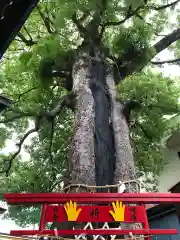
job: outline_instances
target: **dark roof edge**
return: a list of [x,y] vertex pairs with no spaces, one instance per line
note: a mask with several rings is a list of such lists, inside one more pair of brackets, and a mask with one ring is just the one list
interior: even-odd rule
[[147,211],[147,215],[149,220],[162,217],[163,216],[167,215],[172,212],[175,212],[176,211],[175,206],[174,204],[162,204],[160,205],[160,204],[153,207],[148,209]]
[[0,55],[0,59],[1,59],[7,49],[13,40],[20,30],[21,28],[22,27],[29,16],[34,8],[35,8],[39,0],[35,0],[35,2],[30,5],[28,9],[24,14],[22,18],[20,20],[16,28],[12,32],[4,45],[1,51]]

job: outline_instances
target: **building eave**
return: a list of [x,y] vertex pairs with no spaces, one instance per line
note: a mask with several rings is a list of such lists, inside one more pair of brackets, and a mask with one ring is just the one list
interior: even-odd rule
[[3,55],[15,37],[18,33],[25,22],[34,8],[37,4],[39,0],[14,0],[10,1],[6,0],[0,0],[0,29],[1,33],[0,42],[0,57],[1,59]]

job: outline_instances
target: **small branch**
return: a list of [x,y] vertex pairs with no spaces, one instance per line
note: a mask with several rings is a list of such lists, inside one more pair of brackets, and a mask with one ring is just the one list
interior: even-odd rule
[[19,93],[18,99],[14,102],[12,103],[16,103],[20,101],[21,97],[22,97],[28,93],[32,91],[37,89],[37,87],[34,87],[30,89],[20,94]]
[[43,13],[42,14],[41,10],[39,6],[37,6],[37,9],[40,16],[43,21],[48,33],[50,34],[54,33],[53,32],[50,25],[51,24],[51,20],[50,22],[49,17],[45,17]]
[[8,166],[6,170],[0,172],[2,175],[2,173],[6,173],[6,176],[8,176],[12,166],[13,161],[19,154],[21,152],[22,146],[24,142],[30,134],[31,134],[38,131],[40,127],[40,124],[42,119],[39,117],[38,116],[35,123],[35,127],[27,132],[26,133],[17,145],[18,147],[18,149],[12,156],[9,160]]
[[165,37],[166,35],[165,34],[161,34],[155,33],[156,36],[161,37]]
[[12,105],[13,101],[4,96],[0,95],[0,111],[7,109]]
[[[55,24],[53,22],[50,18],[50,14],[48,8],[48,3],[47,1],[45,8],[45,12],[48,17],[48,19],[52,26]],[[51,13],[51,15],[52,15],[52,14]]]
[[71,108],[71,110],[73,106],[72,105],[72,101],[74,100],[75,96],[73,92],[70,92],[70,93],[62,97],[59,101],[54,109],[49,112],[45,114],[48,118],[52,118],[57,116],[62,111],[65,106]]
[[8,119],[6,119],[2,121],[0,121],[0,123],[5,124],[6,123],[13,122],[14,121],[22,118],[35,116],[35,113],[22,113],[24,112],[20,113],[22,114],[16,115]]
[[[11,169],[13,161],[19,154],[21,152],[22,146],[24,142],[30,134],[31,134],[38,131],[39,130],[42,123],[43,119],[47,119],[47,120],[52,122],[51,134],[50,149],[51,152],[52,148],[52,141],[54,133],[54,118],[61,113],[61,112],[65,106],[68,106],[69,102],[71,102],[73,98],[74,100],[74,95],[72,92],[62,97],[56,106],[52,110],[48,112],[46,111],[42,112],[38,115],[36,117],[35,123],[35,127],[27,132],[20,141],[17,145],[18,147],[18,149],[12,156],[9,160],[8,166],[6,170],[1,171],[0,173],[6,173],[6,176],[8,176],[9,172]],[[12,117],[13,118],[3,121],[0,122],[1,123],[5,123],[10,122],[23,117],[32,116],[32,114],[30,113],[22,113],[21,115]],[[50,156],[52,160],[52,155],[50,155]]]
[[[23,112],[16,110],[18,109],[13,109],[12,106],[13,108],[12,104],[15,104],[19,102],[21,98],[22,97],[26,94],[38,88],[36,87],[34,87],[18,95],[18,97],[16,101],[10,101],[8,108],[7,107],[6,112],[11,111],[18,114],[19,115],[17,115],[12,118],[8,120],[6,120],[6,122],[10,120],[11,121],[18,119],[22,117],[26,117],[26,114],[26,113],[21,113]],[[29,117],[29,113],[27,113],[27,114]],[[0,97],[1,99],[1,95]]]
[[31,41],[33,41],[33,39],[31,35],[25,25],[23,26],[25,30]]
[[53,164],[53,160],[52,149],[53,142],[54,132],[54,118],[52,119],[51,128],[50,143],[49,148],[50,162],[52,164]]
[[17,35],[26,45],[27,46],[31,47],[32,46],[36,44],[38,42],[36,42],[31,39],[26,39],[26,38],[22,33],[18,33],[18,35]]
[[147,6],[147,8],[159,11],[159,10],[163,10],[169,7],[173,7],[180,2],[180,0],[177,0],[173,2],[165,5],[157,6]]
[[52,110],[48,112],[47,111],[41,112],[38,116],[36,113],[32,112],[28,112],[26,113],[18,111],[15,110],[16,113],[17,111],[17,115],[14,116],[8,119],[7,119],[0,121],[0,123],[4,124],[7,123],[12,122],[19,119],[27,117],[42,117],[52,120],[52,118],[56,117],[62,110],[65,106],[73,110],[74,110],[74,102],[75,96],[71,91],[70,93],[62,97],[57,104]]
[[167,60],[161,61],[151,61],[152,64],[157,65],[163,64],[170,63],[170,64],[180,62],[180,58],[176,58],[178,59]]
[[102,25],[103,28],[109,26],[117,26],[123,24],[127,20],[137,14],[137,12],[145,5],[140,5],[140,6],[135,9],[136,10],[131,10],[126,16],[123,20],[116,22],[107,22]]

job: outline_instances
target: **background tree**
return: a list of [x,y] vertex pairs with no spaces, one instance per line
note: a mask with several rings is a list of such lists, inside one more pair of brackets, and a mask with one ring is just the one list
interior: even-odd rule
[[[79,183],[103,185],[115,183],[119,181],[134,179],[138,176],[152,174],[156,176],[162,168],[164,163],[160,151],[160,142],[168,126],[164,116],[179,113],[179,87],[176,82],[153,69],[151,63],[159,65],[153,58],[164,49],[169,48],[174,55],[178,55],[178,41],[180,37],[180,30],[178,26],[178,11],[179,1],[172,2],[162,1],[158,4],[154,1],[98,1],[48,1],[40,2],[17,37],[11,45],[1,64],[1,88],[4,95],[13,100],[13,104],[1,117],[1,147],[4,147],[7,139],[16,138],[17,144],[17,151],[8,154],[1,154],[1,181],[6,183],[1,192],[11,191],[15,192],[28,191],[32,192],[59,191],[61,182],[70,183]],[[32,218],[33,214],[27,216],[23,211],[11,211],[11,216],[21,223],[37,222],[37,218]],[[24,145],[26,151],[30,154],[30,158],[26,159],[21,158],[20,152],[26,139],[34,132],[31,145]],[[175,20],[172,27],[170,16],[174,13]],[[157,36],[159,32],[164,35],[164,31],[170,31],[164,36]],[[135,172],[134,159],[137,167],[137,176]],[[163,62],[172,63],[171,59]],[[172,32],[167,29],[173,28]]]

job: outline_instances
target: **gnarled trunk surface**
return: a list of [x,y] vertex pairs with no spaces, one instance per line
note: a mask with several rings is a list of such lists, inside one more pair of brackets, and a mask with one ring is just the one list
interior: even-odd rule
[[74,129],[72,140],[70,163],[71,182],[90,185],[101,185],[116,184],[120,181],[134,180],[136,178],[134,161],[129,136],[129,128],[123,113],[123,105],[116,100],[116,88],[114,78],[111,69],[104,63],[100,60],[96,60],[86,57],[81,57],[74,63],[73,74],[73,90],[76,96],[77,101],[76,106]]
[[[73,74],[73,91],[76,96],[76,108],[74,128],[72,139],[70,162],[70,171],[71,183],[75,184],[98,185],[118,184],[120,181],[135,180],[136,176],[132,149],[131,147],[129,135],[129,128],[123,113],[123,105],[116,100],[116,88],[113,74],[110,68],[101,60],[95,60],[89,57],[81,57],[74,63]],[[122,224],[122,228],[127,228],[129,225]],[[136,186],[133,186],[132,191],[136,192]]]
[[80,57],[74,64],[73,71],[73,91],[76,96],[76,109],[74,126],[74,130],[72,138],[71,150],[70,159],[70,179],[73,184],[78,184],[78,183],[90,185],[95,185],[95,166],[94,143],[94,119],[95,115],[94,106],[94,100],[89,86],[90,82],[90,69],[91,65],[89,59],[84,57]]
[[112,105],[112,117],[114,136],[115,140],[116,160],[116,166],[114,176],[114,182],[117,183],[120,181],[135,180],[136,178],[134,161],[132,149],[130,142],[129,133],[129,128],[125,118],[123,114],[123,105],[119,102],[115,99],[117,99],[116,88],[114,79],[113,75],[111,71],[109,71],[106,79],[109,89],[110,95],[111,93]]

